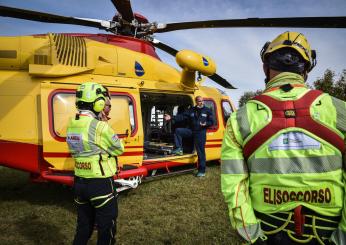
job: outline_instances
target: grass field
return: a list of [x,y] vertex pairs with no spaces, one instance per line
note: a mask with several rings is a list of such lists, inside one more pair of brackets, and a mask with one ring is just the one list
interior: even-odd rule
[[[202,179],[195,178],[192,174],[188,174],[165,178],[141,184],[137,189],[121,194],[119,198],[119,216],[118,221],[117,244],[242,244],[231,228],[228,219],[227,208],[220,191],[219,166],[212,166],[208,168],[207,177]],[[0,245],[29,244],[71,244],[75,229],[76,215],[71,188],[51,183],[45,184],[33,184],[28,181],[28,175],[22,172],[0,167]],[[96,244],[96,231],[93,236],[89,244]]]

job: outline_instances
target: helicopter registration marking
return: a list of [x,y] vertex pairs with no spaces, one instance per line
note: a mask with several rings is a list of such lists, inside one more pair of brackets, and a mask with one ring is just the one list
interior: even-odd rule
[[70,132],[67,136],[66,141],[67,142],[69,147],[72,152],[82,152],[84,148],[83,147],[83,139],[81,134],[71,133]]

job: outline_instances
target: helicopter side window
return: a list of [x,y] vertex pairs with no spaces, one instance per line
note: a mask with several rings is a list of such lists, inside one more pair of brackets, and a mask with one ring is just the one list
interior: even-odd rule
[[133,102],[131,98],[127,96],[114,94],[111,94],[111,99],[112,109],[109,116],[110,118],[109,123],[118,135],[120,137],[125,137],[134,133],[136,129],[135,120],[134,107]]
[[[137,129],[136,120],[134,112],[134,104],[132,100],[129,96],[112,93],[111,96],[111,100],[112,108],[109,117],[111,118],[108,122],[120,137],[124,137],[135,134]],[[74,117],[77,111],[75,105],[75,92],[68,92],[63,91],[55,93],[52,97],[52,109],[51,118],[52,124],[50,126],[55,136],[63,138],[66,137],[66,131],[69,118]]]
[[210,128],[209,130],[216,131],[218,128],[218,121],[216,104],[214,100],[210,99],[204,99],[204,105],[212,111],[212,114],[214,119],[214,123]]
[[222,100],[222,112],[224,125],[226,125],[227,122],[233,111],[232,107],[229,101],[227,100]]
[[56,136],[61,137],[66,137],[66,134],[67,124],[70,117],[74,117],[77,111],[76,109],[75,102],[75,92],[61,92],[55,94],[52,99],[52,119],[53,124],[52,127],[54,132]]

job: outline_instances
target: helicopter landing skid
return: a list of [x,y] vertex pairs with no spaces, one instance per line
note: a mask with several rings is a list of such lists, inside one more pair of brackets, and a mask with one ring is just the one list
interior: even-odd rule
[[142,177],[138,176],[134,176],[136,177],[131,177],[128,179],[115,179],[114,181],[117,187],[116,186],[116,190],[118,193],[125,190],[129,189],[133,189],[137,188],[137,186],[141,183]]

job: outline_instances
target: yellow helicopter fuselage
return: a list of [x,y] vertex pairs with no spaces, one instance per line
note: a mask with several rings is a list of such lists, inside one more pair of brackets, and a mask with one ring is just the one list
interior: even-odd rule
[[[75,116],[75,90],[82,82],[93,81],[108,87],[112,97],[112,109],[109,122],[115,131],[125,141],[125,153],[119,157],[119,178],[127,178],[133,176],[144,176],[156,169],[163,169],[169,172],[171,168],[184,165],[194,165],[197,161],[197,156],[192,146],[187,146],[186,154],[179,156],[172,155],[174,126],[163,121],[163,113],[175,114],[179,106],[192,106],[195,96],[202,96],[207,106],[213,110],[216,123],[207,133],[206,153],[207,161],[220,159],[220,150],[226,119],[228,115],[227,108],[232,110],[233,107],[227,96],[218,90],[195,83],[195,71],[209,74],[215,73],[215,65],[209,57],[203,57],[211,67],[198,63],[199,55],[188,51],[185,58],[180,58],[179,65],[183,68],[182,72],[164,63],[155,56],[75,35],[49,34],[44,35],[12,37],[0,37],[0,164],[29,172],[38,179],[51,180],[71,185],[71,174],[74,168],[74,162],[69,153],[65,138],[68,119]],[[145,50],[146,42],[138,40]]]

